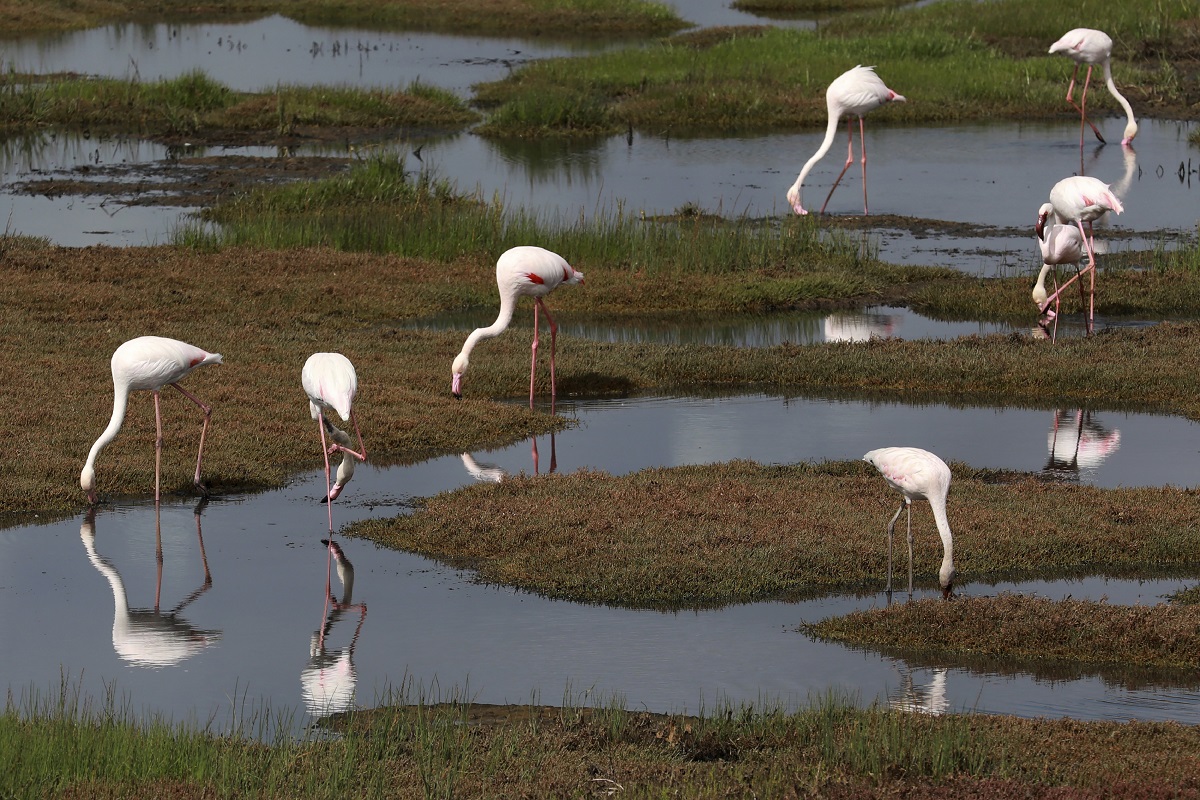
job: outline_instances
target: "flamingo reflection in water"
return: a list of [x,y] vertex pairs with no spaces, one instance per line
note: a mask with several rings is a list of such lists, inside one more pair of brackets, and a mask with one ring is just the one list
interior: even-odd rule
[[[493,463],[477,461],[471,453],[462,453],[461,458],[467,471],[476,481],[500,483],[508,474],[503,468]],[[546,474],[554,473],[557,468],[555,435],[552,431],[550,435],[550,463]],[[540,474],[540,458],[536,437],[532,437],[531,442],[531,453],[535,475]]]
[[843,341],[854,342],[868,341],[874,338],[888,338],[894,335],[899,323],[899,315],[877,314],[842,314],[831,314],[823,320],[824,337],[827,342]]
[[[322,717],[348,710],[353,706],[357,679],[353,655],[367,612],[366,604],[353,604],[354,568],[337,542],[323,538],[322,543],[330,549],[342,587],[341,600],[336,599],[327,580],[324,617],[321,627],[311,635],[309,660],[301,672],[301,691],[306,708],[313,717]],[[339,648],[329,648],[328,638],[335,625],[350,611],[358,611],[358,620],[349,644]]]
[[897,689],[888,692],[888,705],[896,710],[933,715],[945,714],[950,706],[946,696],[946,682],[948,669],[944,667],[933,668],[932,679],[928,685],[919,685],[915,682],[912,669],[901,669],[901,683]]
[[1054,411],[1053,422],[1047,438],[1048,458],[1043,474],[1051,477],[1078,482],[1081,469],[1096,469],[1119,448],[1121,437],[1119,429],[1109,430],[1094,419],[1091,411],[1083,409]]
[[221,631],[196,628],[181,616],[181,612],[211,587],[212,581],[204,549],[200,518],[207,500],[202,500],[193,510],[204,576],[203,584],[168,611],[161,608],[161,596],[163,561],[159,504],[155,505],[155,524],[157,571],[154,606],[150,608],[130,608],[122,577],[111,561],[99,554],[96,548],[95,508],[88,509],[81,524],[80,536],[91,563],[110,584],[115,605],[112,638],[114,650],[121,659],[133,665],[147,667],[164,667],[176,665],[221,640]]

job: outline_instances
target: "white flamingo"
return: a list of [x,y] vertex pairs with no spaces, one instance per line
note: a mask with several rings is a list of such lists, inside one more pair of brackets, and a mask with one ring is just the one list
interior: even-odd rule
[[[1044,203],[1039,209],[1036,229],[1040,229],[1037,238],[1043,262],[1039,275],[1031,293],[1031,297],[1041,310],[1045,304],[1044,316],[1046,320],[1057,319],[1059,300],[1055,296],[1053,312],[1049,308],[1047,302],[1049,295],[1045,283],[1048,274],[1055,270],[1056,266],[1064,264],[1075,264],[1077,269],[1086,249],[1082,235],[1077,227],[1069,224],[1054,223],[1046,224],[1053,211],[1053,206],[1049,203]],[[1082,284],[1080,284],[1081,303],[1086,304]],[[1054,276],[1054,286],[1057,291],[1057,278]]]
[[[1099,65],[1103,67],[1104,77],[1108,90],[1122,107],[1128,117],[1121,144],[1127,148],[1139,131],[1130,104],[1118,90],[1112,78],[1111,67],[1112,39],[1102,31],[1085,28],[1077,28],[1070,31],[1050,46],[1049,54],[1065,54],[1076,62],[1067,93],[1066,100],[1081,114],[1080,143],[1082,148],[1084,134],[1083,123],[1090,125],[1097,139],[1104,144],[1104,138],[1094,124],[1086,116],[1086,98],[1093,67]],[[1080,66],[1084,64],[1088,66],[1079,106],[1071,98]]]
[[[1035,230],[1039,239],[1043,238],[1044,226],[1052,213],[1057,223],[1076,225],[1088,259],[1088,265],[1061,285],[1041,303],[1040,312],[1044,314],[1051,303],[1056,303],[1061,292],[1084,273],[1089,273],[1090,279],[1086,329],[1089,334],[1093,331],[1095,269],[1094,242],[1091,234],[1093,222],[1111,211],[1117,214],[1123,213],[1123,205],[1107,184],[1093,177],[1073,176],[1058,181],[1051,190],[1048,204],[1043,205]],[[1085,232],[1082,224],[1086,222],[1089,230]]]
[[[332,503],[339,495],[353,474],[356,461],[366,461],[366,454],[358,424],[352,405],[357,393],[357,380],[355,370],[349,359],[340,353],[313,353],[307,360],[302,370],[301,380],[302,386],[309,399],[310,415],[317,422],[322,445],[327,490],[323,501],[329,504],[329,524],[332,532]],[[358,451],[352,448],[353,442],[346,433],[332,424],[326,415],[334,411],[344,420],[352,421],[358,440]],[[344,453],[335,482],[331,485],[329,456],[339,451]],[[326,442],[327,432],[334,441]]]
[[885,591],[890,594],[892,590],[893,535],[895,524],[901,512],[908,510],[909,593],[913,593],[913,543],[911,527],[911,501],[923,499],[929,501],[943,546],[943,558],[939,572],[939,584],[946,599],[950,596],[955,572],[953,560],[953,541],[946,510],[946,501],[952,474],[944,461],[929,451],[912,447],[888,447],[873,450],[863,455],[863,460],[873,465],[881,473],[888,485],[903,494],[903,501],[888,524],[888,579]]
[[474,330],[468,337],[452,365],[452,393],[455,398],[462,399],[462,378],[469,365],[469,356],[480,339],[496,337],[510,325],[518,297],[527,296],[535,298],[530,387],[530,408],[533,409],[536,360],[538,345],[538,311],[544,312],[550,326],[551,336],[550,370],[552,403],[556,395],[555,358],[555,345],[557,326],[542,299],[560,285],[584,284],[584,275],[555,253],[537,246],[517,246],[503,253],[496,263],[497,282],[500,298],[499,316],[492,325]]
[[[889,102],[904,102],[905,98],[888,88],[874,72],[874,67],[866,67],[859,65],[847,71],[831,82],[826,92],[828,123],[825,137],[817,151],[804,165],[798,177],[787,193],[787,200],[797,215],[808,214],[802,203],[802,183],[809,172],[831,147],[841,115],[858,116],[860,132],[860,144],[863,181],[864,216],[867,212],[867,199],[866,157],[863,117],[871,111]],[[822,215],[834,190],[853,161],[852,130],[852,120],[847,119],[848,155],[843,169],[833,184],[821,209]]]
[[114,439],[123,424],[130,391],[149,390],[153,395],[156,425],[155,500],[160,500],[161,453],[163,443],[159,391],[165,386],[172,386],[202,409],[204,417],[193,483],[203,493],[207,492],[200,479],[203,448],[211,417],[211,407],[179,385],[180,381],[199,366],[222,363],[222,357],[178,340],[154,336],[144,336],[127,341],[118,347],[111,358],[111,369],[114,387],[114,407],[109,424],[92,446],[80,476],[80,484],[93,505],[97,499],[95,461],[100,451]]

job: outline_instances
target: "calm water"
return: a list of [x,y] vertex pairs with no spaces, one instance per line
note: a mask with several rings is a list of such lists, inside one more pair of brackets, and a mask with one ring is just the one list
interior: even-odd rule
[[[946,709],[1105,719],[1174,719],[1200,723],[1200,707],[1189,689],[1129,675],[1003,675],[963,668],[934,667],[814,642],[794,630],[800,623],[886,602],[883,595],[735,606],[716,611],[659,613],[554,602],[504,588],[474,584],[469,575],[358,540],[341,541],[353,573],[333,578],[333,594],[348,605],[332,612],[325,606],[325,510],[317,501],[324,476],[310,473],[281,491],[213,500],[195,517],[192,505],[167,504],[161,511],[162,581],[155,560],[155,516],[153,506],[105,507],[94,517],[0,531],[0,596],[13,613],[0,617],[0,672],[15,691],[56,687],[61,670],[98,695],[113,684],[139,708],[185,719],[227,721],[232,706],[266,702],[274,709],[302,709],[296,724],[352,702],[369,706],[382,691],[411,681],[421,686],[466,689],[479,702],[500,703],[622,696],[630,707],[662,711],[696,710],[720,700],[801,704],[832,687],[867,702],[932,703]],[[1197,472],[1169,466],[1196,462],[1200,428],[1176,418],[1096,412],[961,408],[752,396],[705,399],[652,398],[559,405],[579,426],[538,442],[537,472],[595,467],[618,474],[653,466],[753,458],[766,463],[853,458],[883,443],[917,443],[972,464],[1054,473],[1094,485],[1197,485]],[[335,508],[335,523],[403,512],[414,498],[535,467],[530,441],[500,450],[450,456],[403,468],[362,467]],[[966,594],[988,594],[1015,588],[1048,596],[1107,597],[1114,603],[1153,603],[1191,580],[1131,581],[1092,579],[1011,586],[964,585]],[[917,558],[936,558],[931,529],[921,529]],[[881,530],[891,500],[881,482]]]

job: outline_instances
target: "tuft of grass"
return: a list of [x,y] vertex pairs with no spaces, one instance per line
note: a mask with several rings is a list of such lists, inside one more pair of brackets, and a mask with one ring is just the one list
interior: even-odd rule
[[944,661],[986,661],[1014,667],[1072,665],[1098,669],[1131,668],[1183,671],[1194,675],[1200,643],[1200,607],[1192,605],[1125,606],[1086,600],[1054,600],[1004,592],[994,597],[959,597],[950,602],[922,600],[852,613],[803,626],[802,630],[815,638]]

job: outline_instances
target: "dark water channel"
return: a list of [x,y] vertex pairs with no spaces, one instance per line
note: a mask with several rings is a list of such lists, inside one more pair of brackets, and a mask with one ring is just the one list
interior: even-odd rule
[[[316,499],[322,476],[312,473],[279,492],[213,499],[195,516],[192,505],[171,503],[161,509],[162,574],[157,576],[153,506],[103,507],[96,516],[0,531],[0,599],[13,612],[0,617],[0,672],[16,695],[57,686],[61,674],[97,698],[114,688],[140,711],[221,724],[252,709],[298,710],[294,725],[350,703],[370,706],[387,688],[413,684],[443,694],[457,690],[488,704],[623,698],[630,708],[691,712],[721,701],[802,703],[831,689],[865,702],[926,703],[928,708],[1103,719],[1172,719],[1200,723],[1198,696],[1188,687],[1147,675],[1002,674],[979,666],[922,664],[815,642],[794,630],[801,622],[885,603],[884,595],[745,605],[710,611],[665,613],[579,605],[473,583],[470,575],[359,540],[341,541],[352,569],[350,594],[335,576],[332,591],[348,606],[327,616],[325,602],[325,512]],[[538,441],[537,472],[595,467],[617,474],[652,466],[753,458],[766,463],[852,458],[879,444],[911,442],[976,465],[1048,471],[1066,479],[1101,485],[1197,485],[1196,461],[1200,427],[1177,418],[1066,410],[981,409],[751,396],[703,399],[652,398],[560,404],[560,412],[578,419],[578,427]],[[335,523],[405,512],[412,498],[535,468],[530,441],[497,451],[450,456],[405,468],[361,468],[335,508]],[[1000,586],[965,584],[965,594],[988,594],[1014,588],[1047,596],[1104,597],[1115,603],[1149,603],[1192,582],[1186,579],[1132,581],[1095,579]],[[919,543],[918,558],[936,558],[929,530]]]

